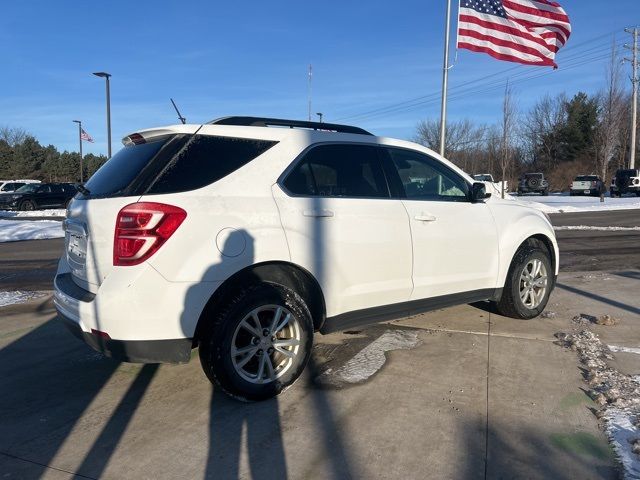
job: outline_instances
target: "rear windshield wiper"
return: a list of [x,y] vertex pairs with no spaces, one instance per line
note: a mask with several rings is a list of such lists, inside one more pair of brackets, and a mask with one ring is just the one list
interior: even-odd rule
[[83,186],[84,185],[77,184],[76,186],[77,190],[81,192],[83,195],[88,196],[91,194],[90,190]]

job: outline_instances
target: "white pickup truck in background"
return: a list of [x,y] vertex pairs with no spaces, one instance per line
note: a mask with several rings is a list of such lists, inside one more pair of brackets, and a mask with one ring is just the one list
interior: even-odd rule
[[502,193],[503,183],[505,195],[508,191],[508,182],[506,181],[496,182],[491,174],[477,174],[472,176],[474,180],[485,183],[487,193],[489,193],[501,195]]

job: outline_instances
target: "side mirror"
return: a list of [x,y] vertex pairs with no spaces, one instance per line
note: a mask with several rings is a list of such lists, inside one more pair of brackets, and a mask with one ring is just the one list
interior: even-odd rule
[[470,196],[470,202],[474,203],[480,202],[488,198],[492,195],[486,192],[486,185],[482,182],[474,182],[471,189]]

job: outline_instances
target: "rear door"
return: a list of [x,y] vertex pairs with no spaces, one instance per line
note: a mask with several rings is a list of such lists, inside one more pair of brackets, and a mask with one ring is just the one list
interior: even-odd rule
[[498,235],[493,217],[486,203],[471,203],[468,199],[469,184],[464,178],[441,162],[417,151],[390,147],[385,149],[390,170],[395,174],[404,198],[403,203],[408,214],[413,242],[413,291],[410,299],[415,300],[461,293],[495,289],[498,271]]
[[320,144],[309,149],[272,190],[278,206],[293,262],[308,269],[319,282],[325,294],[328,316],[373,307],[407,301],[412,288],[411,276],[412,260],[410,232],[406,212],[400,200],[391,198],[376,146],[353,144]]

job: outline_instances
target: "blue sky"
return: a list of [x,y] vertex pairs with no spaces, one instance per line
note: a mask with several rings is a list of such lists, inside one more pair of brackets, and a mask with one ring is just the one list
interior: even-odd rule
[[[91,75],[95,70],[112,73],[112,107],[113,151],[119,150],[122,136],[141,128],[177,123],[168,97],[173,97],[190,123],[204,122],[220,116],[236,114],[306,119],[307,115],[307,68],[313,63],[313,112],[323,112],[326,120],[357,124],[381,135],[411,138],[420,119],[438,118],[445,2],[441,0],[342,2],[327,0],[320,2],[281,1],[273,2],[152,2],[148,1],[70,2],[33,1],[5,3],[0,20],[0,40],[3,68],[0,77],[0,125],[23,127],[45,144],[53,144],[60,149],[77,149],[77,131],[72,119],[80,119],[97,142],[83,146],[86,152],[106,153],[104,80]],[[538,67],[517,66],[463,50],[451,72],[450,120],[467,117],[486,124],[497,121],[505,81],[509,77],[523,111],[544,93],[597,91],[603,79],[607,55],[615,34],[618,45],[628,40],[623,28],[640,22],[639,0],[616,0],[605,3],[594,0],[560,0],[572,19],[573,35],[558,56],[559,71]],[[392,110],[374,111],[420,97],[427,97]]]

